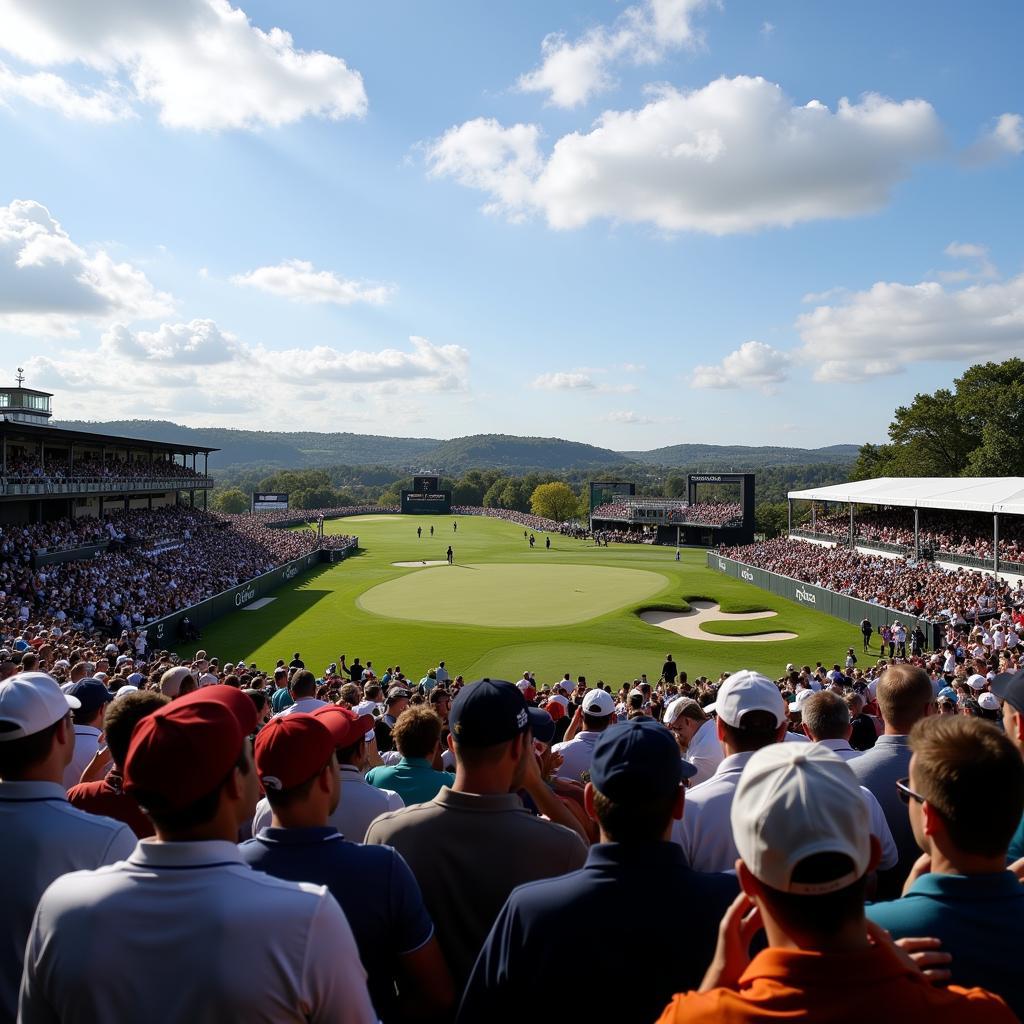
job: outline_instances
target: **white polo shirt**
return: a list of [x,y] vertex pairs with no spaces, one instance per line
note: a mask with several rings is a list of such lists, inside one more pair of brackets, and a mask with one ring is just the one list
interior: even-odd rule
[[313,697],[304,697],[296,701],[279,712],[274,717],[280,717],[295,713],[311,713],[321,707],[326,706],[327,702]]
[[74,725],[75,744],[74,751],[71,761],[65,770],[63,780],[65,790],[79,783],[83,772],[95,755],[99,747],[99,739],[102,734],[101,730],[91,726],[83,725]]
[[[556,772],[557,777],[571,780],[577,782],[582,782],[581,773],[590,770],[595,745],[602,732],[581,731],[572,740],[557,744],[552,747],[553,752],[561,754],[563,758],[563,762]],[[606,728],[615,728],[614,723]]]
[[[354,765],[342,764],[340,768],[341,794],[338,806],[333,814],[329,816],[327,824],[336,828],[344,837],[353,842],[362,843],[370,823],[377,817],[387,812],[401,809],[405,806],[402,797],[396,792],[371,786]],[[252,833],[255,837],[261,829],[271,825],[272,813],[269,803],[264,796],[257,805],[252,825]]]
[[[61,876],[42,896],[28,943],[19,1018],[24,1024],[58,1020],[65,1024],[93,1024],[100,1021],[186,1021],[190,1024],[309,1022],[372,1024],[377,1021],[366,987],[365,975],[347,918],[326,887],[284,881],[250,869],[230,842],[164,843],[144,839],[127,861],[95,870]],[[109,956],[116,949],[117,969],[110,975]]]
[[98,867],[126,858],[134,849],[137,840],[127,825],[105,817],[89,814],[72,807],[67,801],[64,787],[59,783],[0,781],[0,905],[4,924],[0,932],[0,1020],[13,1021],[15,1017],[25,944],[40,896],[55,878],[68,872]]
[[690,779],[690,790],[711,778],[724,758],[724,753],[717,735],[716,719],[709,719],[700,726],[692,738],[684,758],[698,769],[697,774]]

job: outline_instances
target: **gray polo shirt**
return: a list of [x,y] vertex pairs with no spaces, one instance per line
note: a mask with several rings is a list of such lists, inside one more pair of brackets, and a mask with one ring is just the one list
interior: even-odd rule
[[896,781],[909,776],[909,764],[912,756],[907,735],[883,735],[878,737],[875,746],[848,762],[859,783],[873,793],[881,806],[897,847],[899,858],[898,867],[904,878],[921,852],[913,836],[907,807],[900,798],[896,786]]
[[584,864],[588,850],[574,831],[530,814],[516,794],[478,795],[443,788],[433,800],[381,816],[368,827],[365,843],[391,845],[405,858],[419,884],[458,991],[462,988],[488,933],[512,889],[521,884],[574,871]]
[[46,888],[58,877],[69,872],[100,867],[127,858],[135,849],[136,837],[127,825],[109,818],[86,813],[71,806],[61,783],[2,781],[0,787],[0,895],[4,925],[0,932],[0,1020],[15,1020],[25,946],[39,899]]

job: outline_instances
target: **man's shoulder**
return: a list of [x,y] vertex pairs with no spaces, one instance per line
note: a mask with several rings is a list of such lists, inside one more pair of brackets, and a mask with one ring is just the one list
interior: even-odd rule
[[[372,821],[367,829],[366,838],[368,843],[373,841],[386,842],[386,837],[400,833],[404,830],[429,823],[444,816],[444,809],[432,801],[411,805],[381,814]],[[375,839],[371,841],[371,834]]]
[[108,842],[122,832],[131,832],[127,825],[115,819],[85,811],[66,801],[49,801],[42,805],[50,813],[54,815],[62,832],[68,833],[68,841],[77,845],[82,842],[91,839]]

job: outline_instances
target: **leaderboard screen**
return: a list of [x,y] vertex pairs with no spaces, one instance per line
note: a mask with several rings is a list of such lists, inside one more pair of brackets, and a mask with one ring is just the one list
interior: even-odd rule
[[255,512],[277,510],[287,510],[289,507],[289,493],[282,493],[254,492],[252,496],[252,510]]

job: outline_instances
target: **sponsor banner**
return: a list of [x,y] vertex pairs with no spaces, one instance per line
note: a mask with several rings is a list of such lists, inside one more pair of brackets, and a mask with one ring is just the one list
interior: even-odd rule
[[32,557],[33,565],[37,568],[44,565],[72,561],[87,560],[95,557],[109,548],[109,541],[103,541],[96,544],[82,546],[71,549],[48,551],[37,551]]
[[[846,621],[857,626],[866,618],[873,624],[875,636],[881,624],[890,623],[897,619],[907,627],[909,633],[919,624],[931,650],[942,642],[943,635],[941,627],[929,621],[904,612],[874,604],[736,561],[708,550],[707,555],[707,567],[745,581],[802,605]],[[855,642],[850,643],[859,651]]]

